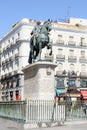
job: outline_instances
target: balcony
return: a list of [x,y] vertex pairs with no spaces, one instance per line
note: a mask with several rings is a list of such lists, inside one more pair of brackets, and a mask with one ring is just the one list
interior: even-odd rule
[[14,73],[14,75],[17,75],[18,74],[18,70],[15,70]]
[[84,55],[82,58],[82,55],[79,59],[79,62],[86,63],[87,63],[87,59]]
[[16,53],[15,56],[15,58],[18,58],[19,57],[19,53]]
[[69,40],[68,45],[72,46],[76,46],[76,42],[72,41],[70,41]]
[[87,78],[87,72],[81,72],[80,75],[81,78]]
[[72,71],[68,71],[68,77],[74,78],[72,77],[77,77],[77,75],[75,71],[74,70]]
[[11,48],[14,44],[14,42],[11,42],[10,45]]
[[2,65],[6,64],[5,63],[5,61],[2,61]]
[[82,47],[87,47],[87,43],[80,43],[78,44]]
[[22,40],[19,38],[16,39],[16,44]]
[[10,48],[10,45],[9,45],[5,48],[8,49]]
[[9,59],[6,59],[5,61],[6,65],[9,61]]
[[5,46],[3,49],[3,52],[7,51],[6,50]]
[[68,56],[68,61],[71,62],[76,62],[77,58],[76,56]]
[[58,76],[62,76],[62,71],[56,71],[56,75]]
[[1,80],[5,78],[5,75],[2,75],[1,78]]
[[8,78],[9,77],[9,73],[6,73],[5,76],[5,78]]
[[65,55],[61,55],[63,54],[59,55],[56,55],[56,60],[59,61],[65,61]]
[[58,40],[55,42],[59,45],[64,45],[64,40]]
[[67,74],[66,70],[62,70],[60,71],[56,71],[56,76],[66,77],[67,75]]
[[13,76],[12,75],[12,72],[9,72],[9,77]]
[[2,52],[2,48],[0,51],[0,55]]
[[9,61],[13,61],[13,56],[10,56],[9,59]]

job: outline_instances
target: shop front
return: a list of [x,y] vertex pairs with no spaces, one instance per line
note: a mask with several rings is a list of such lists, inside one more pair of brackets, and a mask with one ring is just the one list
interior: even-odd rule
[[80,91],[82,100],[87,101],[87,79],[85,78],[81,78],[80,81]]

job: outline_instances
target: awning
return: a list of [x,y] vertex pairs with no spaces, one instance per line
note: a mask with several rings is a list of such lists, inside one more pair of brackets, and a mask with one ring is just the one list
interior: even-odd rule
[[85,101],[86,99],[87,101],[87,90],[79,90],[81,91],[81,95]]
[[69,94],[68,92],[67,95],[69,97],[80,97],[81,95],[80,94],[72,93]]
[[62,89],[56,88],[56,96],[60,96],[61,93],[65,93],[65,89]]
[[66,93],[60,93],[60,97],[66,97]]
[[84,100],[87,100],[87,97],[83,97]]

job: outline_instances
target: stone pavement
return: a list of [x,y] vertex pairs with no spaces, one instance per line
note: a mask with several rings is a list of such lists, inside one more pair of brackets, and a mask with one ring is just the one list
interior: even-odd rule
[[0,130],[22,130],[20,126],[22,125],[18,125],[20,124],[14,121],[8,120],[9,119],[0,118]]
[[[78,121],[66,121],[64,125],[60,126],[51,127],[43,128],[29,129],[26,130],[68,130],[66,129],[71,130],[84,130],[82,129],[87,130],[87,120],[80,120]],[[23,129],[19,126],[16,124],[14,124],[14,127],[11,122],[9,123],[5,122],[7,121],[3,122],[2,119],[0,119],[0,130],[25,130]]]

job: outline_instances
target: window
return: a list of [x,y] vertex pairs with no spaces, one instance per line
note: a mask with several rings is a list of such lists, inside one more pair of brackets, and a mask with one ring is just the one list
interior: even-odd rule
[[64,78],[56,78],[56,88],[65,88],[64,83]]
[[83,79],[81,79],[80,82],[80,87],[83,88],[87,88],[87,81]]
[[10,43],[10,40],[8,40],[8,43]]
[[81,57],[84,58],[85,56],[85,51],[81,51]]
[[79,45],[85,45],[85,38],[81,38],[81,42],[80,40],[81,44]]
[[12,41],[14,41],[14,37],[12,37]]
[[60,63],[58,65],[58,71],[63,71],[63,65],[64,64]]
[[14,80],[11,80],[10,83],[10,88],[13,88],[14,82]]
[[10,66],[13,70],[13,61],[10,61],[9,68]]
[[70,64],[70,71],[74,71],[75,70],[74,65],[75,64]]
[[10,94],[10,100],[13,100],[13,91],[11,91]]
[[12,50],[12,54],[14,54],[14,50]]
[[11,43],[13,46],[14,42],[14,37],[12,37],[12,43]]
[[16,100],[20,100],[20,97],[18,89],[16,92]]
[[63,35],[58,35],[58,43],[62,44],[61,43],[63,44],[64,42],[62,36]]
[[74,37],[73,36],[69,36],[69,41],[72,42],[74,41]]
[[15,59],[15,66],[18,67],[19,65],[19,58],[17,56]]
[[58,55],[62,55],[62,49],[58,49]]
[[4,52],[3,56],[5,60],[6,57],[6,54]]
[[81,43],[84,43],[85,42],[85,38],[81,38]]
[[75,79],[69,79],[68,82],[68,86],[71,88],[76,88]]
[[81,73],[85,73],[86,71],[86,66],[83,64],[81,67]]
[[71,45],[75,45],[74,38],[73,36],[69,36],[69,39],[68,44]]
[[20,37],[20,33],[16,34],[18,35],[18,40]]
[[7,90],[9,87],[9,81],[7,81],[6,86]]
[[9,66],[10,66],[9,62],[7,62],[6,67],[9,71]]
[[6,93],[6,100],[9,100],[9,94],[7,90]]
[[19,54],[19,48],[18,46],[17,51]]
[[58,40],[61,41],[62,39],[62,35],[58,35]]
[[9,58],[9,51],[7,54]]
[[16,87],[19,87],[19,78],[17,78],[16,81]]
[[16,41],[17,43],[20,39],[20,33],[19,32],[17,34]]
[[74,56],[74,50],[70,50],[69,53],[70,56]]

